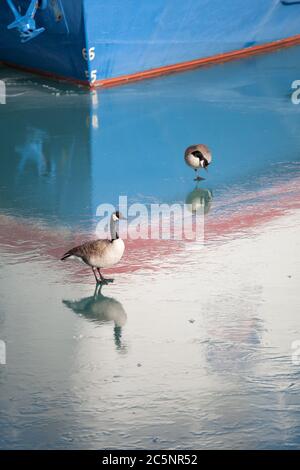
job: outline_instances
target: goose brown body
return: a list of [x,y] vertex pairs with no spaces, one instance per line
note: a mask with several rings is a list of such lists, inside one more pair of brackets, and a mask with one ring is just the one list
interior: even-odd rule
[[[81,260],[92,268],[95,277],[96,283],[109,281],[112,282],[112,279],[108,280],[103,277],[99,269],[110,267],[118,263],[122,257],[125,249],[125,246],[123,241],[118,235],[116,227],[117,222],[124,217],[117,211],[116,213],[112,214],[110,224],[111,236],[111,240],[107,239],[100,239],[84,243],[71,249],[62,256],[61,260],[63,261],[69,258],[77,258]],[[97,270],[101,279],[97,278],[96,271]]]
[[[207,146],[203,144],[195,144],[197,145],[192,145],[187,148],[185,152],[185,156],[184,156],[186,164],[196,170],[207,167],[211,162],[212,161],[212,157],[211,152]],[[202,164],[200,163],[203,162]]]
[[82,259],[86,264],[92,267],[101,268],[105,268],[110,267],[117,263],[121,258],[124,252],[124,248],[125,248],[123,240],[119,239],[112,240],[104,239],[100,239],[98,240],[90,241],[83,244],[75,247],[70,250],[64,254],[61,260],[64,260],[68,258],[75,257]]

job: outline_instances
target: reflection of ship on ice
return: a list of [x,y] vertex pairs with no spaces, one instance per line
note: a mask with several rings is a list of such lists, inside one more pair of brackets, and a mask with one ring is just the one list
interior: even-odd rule
[[[2,144],[3,151],[1,165],[5,166],[5,172],[0,172],[0,183],[5,184],[6,190],[1,199],[2,208],[11,207],[13,201],[16,211],[25,215],[30,209],[38,216],[47,218],[53,214],[68,223],[75,214],[79,217],[91,209],[90,189],[91,183],[89,145],[89,129],[86,124],[87,115],[90,111],[89,100],[73,100],[70,95],[55,96],[48,90],[39,89],[36,93],[34,84],[25,80],[17,88],[27,91],[21,98],[8,96],[5,111],[0,107],[0,112],[7,111],[1,121],[3,133]],[[8,93],[10,87],[8,79],[6,88]],[[10,134],[13,128],[13,139],[9,138]],[[16,84],[12,83],[12,89],[16,88]],[[80,191],[75,190],[75,186],[80,187]],[[27,198],[22,197],[26,192]]]
[[[296,115],[299,107],[290,108],[290,101],[279,98],[286,96],[286,84],[290,79],[290,70],[297,56],[295,48],[246,62],[248,73],[245,79],[245,62],[241,61],[222,69],[224,80],[220,81],[218,68],[211,68],[156,80],[154,92],[145,92],[144,83],[102,91],[100,100],[98,91],[90,92],[42,81],[38,88],[30,76],[20,76],[13,71],[0,69],[0,77],[5,79],[7,96],[6,105],[0,107],[2,133],[0,166],[6,169],[0,172],[1,206],[3,210],[13,206],[16,213],[48,220],[53,214],[57,223],[77,228],[79,220],[92,220],[100,203],[104,201],[117,205],[119,196],[111,182],[112,178],[120,183],[119,190],[127,194],[128,200],[143,203],[151,198],[162,203],[178,200],[178,191],[185,196],[190,186],[190,170],[183,165],[181,153],[202,129],[201,140],[210,144],[215,158],[204,186],[209,185],[209,191],[201,185],[188,196],[193,211],[203,206],[205,214],[210,211],[212,194],[220,193],[233,185],[250,181],[251,190],[256,190],[257,176],[263,166],[265,174],[271,174],[270,183],[276,181],[284,162],[289,162],[293,154],[298,133]],[[178,114],[178,102],[173,96],[181,97],[184,89],[184,100],[180,105],[183,120],[172,119]],[[243,113],[243,124],[236,134],[236,126],[246,102],[251,112]],[[196,114],[200,101],[202,111],[195,120],[190,120],[186,126],[184,116]],[[228,120],[228,102],[233,104]],[[212,89],[217,93],[212,101]],[[276,68],[277,74],[267,73]],[[281,67],[283,57],[287,66]],[[163,95],[165,106],[160,106]],[[159,122],[156,109],[160,109]],[[218,140],[214,137],[218,128]]]

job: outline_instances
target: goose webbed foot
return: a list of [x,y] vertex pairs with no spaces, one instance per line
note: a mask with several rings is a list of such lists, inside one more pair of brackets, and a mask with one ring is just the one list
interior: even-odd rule
[[200,176],[196,176],[198,177],[194,178],[194,181],[199,182],[204,180],[206,179]]
[[100,285],[106,285],[110,283],[114,282],[114,279],[106,278],[103,277],[99,268],[97,268],[98,274],[99,274],[99,278],[97,278],[97,284]]
[[110,283],[113,283],[114,281],[114,279],[112,278],[107,278],[101,277],[103,278],[99,279],[97,283],[100,285],[106,285]]

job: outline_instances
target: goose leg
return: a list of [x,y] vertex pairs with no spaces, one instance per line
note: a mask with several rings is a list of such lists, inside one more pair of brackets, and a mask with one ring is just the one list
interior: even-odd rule
[[99,274],[100,278],[100,282],[105,284],[110,283],[111,283],[115,280],[114,279],[104,278],[102,275],[100,271],[100,268],[97,268],[97,270]]
[[96,272],[96,268],[94,267],[92,267],[93,273],[96,281],[96,285],[97,284],[100,282],[98,278],[97,277]]

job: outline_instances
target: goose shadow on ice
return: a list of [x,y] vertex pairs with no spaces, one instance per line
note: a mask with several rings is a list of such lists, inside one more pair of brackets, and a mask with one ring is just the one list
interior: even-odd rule
[[75,313],[81,315],[91,321],[102,325],[108,322],[114,322],[114,339],[117,350],[123,350],[124,346],[122,342],[122,329],[127,321],[127,315],[121,303],[114,298],[105,296],[101,293],[102,285],[97,285],[93,296],[83,298],[77,301],[63,300],[62,302]]

